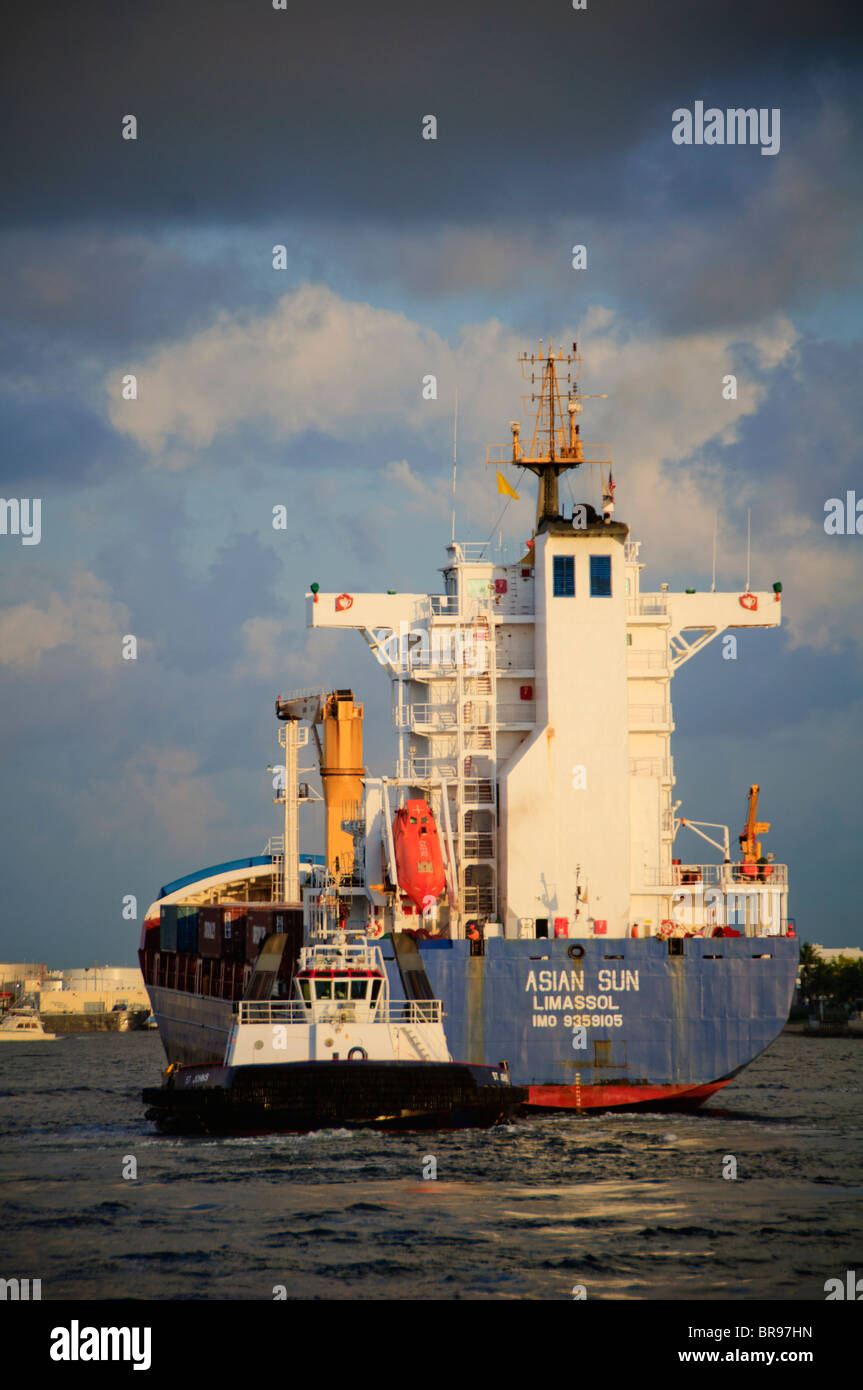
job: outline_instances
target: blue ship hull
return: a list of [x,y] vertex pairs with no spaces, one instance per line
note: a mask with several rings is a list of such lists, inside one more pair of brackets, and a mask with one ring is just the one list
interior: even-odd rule
[[[484,955],[471,955],[469,941],[419,941],[417,945],[433,996],[442,1000],[448,1045],[454,1060],[482,1064],[508,1063],[513,1085],[528,1087],[533,1105],[572,1108],[700,1100],[733,1077],[775,1039],[786,1023],[798,973],[799,946],[795,938],[691,938],[670,942],[658,939],[487,940]],[[381,942],[393,999],[407,996],[391,938]]]
[[[530,1106],[581,1109],[697,1104],[729,1081],[779,1035],[787,1019],[798,973],[798,940],[779,936],[766,938],[606,939],[486,940],[483,955],[473,955],[468,941],[420,940],[411,963],[420,973],[400,967],[392,937],[380,942],[393,1000],[427,996],[442,1000],[448,1047],[455,1062],[491,1066],[507,1061],[513,1087],[527,1087]],[[184,1064],[221,1064],[235,1007],[230,1001],[147,984],[169,1062]]]

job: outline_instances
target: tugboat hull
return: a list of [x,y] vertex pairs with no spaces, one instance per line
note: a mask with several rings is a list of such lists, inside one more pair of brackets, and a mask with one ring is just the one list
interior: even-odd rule
[[278,1132],[304,1132],[327,1128],[427,1129],[489,1127],[510,1119],[527,1099],[527,1089],[511,1086],[507,1070],[442,1062],[366,1061],[358,1062],[304,1062],[240,1067],[188,1066],[172,1072],[163,1086],[142,1091],[148,1117],[162,1132],[180,1134],[232,1134]]

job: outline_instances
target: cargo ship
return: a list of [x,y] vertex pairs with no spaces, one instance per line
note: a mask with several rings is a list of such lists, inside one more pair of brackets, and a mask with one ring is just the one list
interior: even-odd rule
[[[533,532],[512,556],[490,542],[449,542],[441,592],[326,592],[314,581],[306,596],[308,626],[357,632],[392,679],[394,766],[376,777],[363,766],[363,710],[351,689],[294,691],[275,702],[283,755],[284,836],[263,854],[213,867],[166,886],[145,916],[139,959],[168,1060],[173,1064],[223,1064],[235,1019],[247,1003],[290,997],[303,947],[325,939],[333,924],[378,943],[393,1001],[441,1000],[448,1051],[461,1063],[483,1067],[504,1061],[532,1110],[696,1106],[725,1086],[779,1034],[787,1018],[798,970],[798,941],[788,910],[788,868],[761,851],[757,784],[750,786],[746,821],[732,857],[730,828],[682,816],[673,791],[671,680],[680,667],[732,630],[779,627],[783,585],[741,592],[644,590],[639,543],[616,514],[610,450],[581,442],[580,356],[549,345],[519,359],[536,412],[529,446],[513,421],[510,442],[487,451],[502,493],[516,496],[503,468],[538,478]],[[298,780],[298,751],[313,744],[319,762],[326,813],[326,853],[316,861],[299,854],[300,807],[314,793]],[[716,849],[718,862],[687,860],[675,853],[676,839],[694,834]],[[594,497],[562,503],[559,485],[596,478]]]

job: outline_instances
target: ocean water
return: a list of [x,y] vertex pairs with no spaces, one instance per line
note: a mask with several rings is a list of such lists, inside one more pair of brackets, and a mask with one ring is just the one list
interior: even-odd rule
[[[608,1114],[532,1118],[490,1131],[405,1135],[327,1131],[307,1135],[219,1140],[163,1137],[145,1120],[140,1088],[157,1083],[165,1060],[156,1033],[79,1035],[51,1043],[0,1047],[0,1276],[42,1279],[42,1299],[272,1300],[277,1289],[291,1299],[571,1299],[578,1284],[594,1299],[824,1300],[824,1281],[863,1266],[863,1042],[784,1035],[723,1092],[694,1114]],[[722,1175],[736,1162],[736,1180]]]

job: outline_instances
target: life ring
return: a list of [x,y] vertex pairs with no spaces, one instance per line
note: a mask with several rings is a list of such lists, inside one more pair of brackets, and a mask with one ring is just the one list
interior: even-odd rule
[[740,596],[739,601],[740,605],[745,609],[749,611],[756,611],[758,606],[757,596],[749,591]]
[[367,1060],[368,1056],[367,1051],[361,1046],[354,1046],[349,1051],[347,1055],[347,1061],[362,1060]]
[[379,921],[373,921],[368,924],[366,935],[370,938],[375,939],[382,937],[383,933],[383,924]]
[[570,958],[574,960],[580,959],[585,955],[585,950],[583,946],[579,944],[573,944],[568,947],[567,953]]
[[353,597],[344,593],[337,596],[335,602],[335,608],[337,612],[345,611],[351,608],[353,603]]

